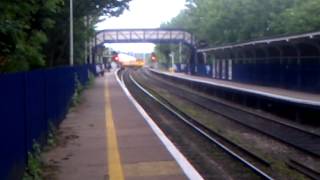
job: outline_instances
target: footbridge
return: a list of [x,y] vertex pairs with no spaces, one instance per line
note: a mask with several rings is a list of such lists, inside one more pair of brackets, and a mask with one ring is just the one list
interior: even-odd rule
[[108,29],[97,32],[95,41],[96,45],[100,45],[106,43],[180,43],[180,42],[193,48],[195,44],[195,39],[192,33],[182,29],[163,29],[156,29]]
[[[108,29],[102,30],[96,33],[95,42],[96,47],[103,45],[105,43],[157,43],[155,44],[164,43],[172,43],[176,44],[181,43],[189,47],[191,51],[191,57],[189,61],[189,67],[193,67],[196,62],[197,55],[196,46],[195,47],[196,41],[194,35],[186,30],[182,29],[169,29],[157,28],[155,29]],[[189,68],[190,72],[193,73],[193,68]]]

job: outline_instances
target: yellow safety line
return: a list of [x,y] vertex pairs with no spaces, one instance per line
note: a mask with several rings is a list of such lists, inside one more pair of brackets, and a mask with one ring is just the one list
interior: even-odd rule
[[121,163],[118,145],[116,134],[116,131],[113,119],[112,110],[110,101],[110,97],[108,89],[107,81],[105,84],[105,97],[106,105],[105,109],[106,115],[106,127],[107,145],[108,167],[109,175],[109,179],[112,180],[123,180],[124,178],[123,173],[123,169]]

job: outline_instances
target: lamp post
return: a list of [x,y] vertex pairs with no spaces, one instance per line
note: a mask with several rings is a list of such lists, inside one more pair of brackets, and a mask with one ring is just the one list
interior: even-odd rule
[[182,44],[180,41],[179,46],[179,62],[181,66],[182,63]]
[[180,72],[181,72],[182,66],[182,44],[180,41],[179,46],[179,66],[177,67],[177,71]]
[[171,52],[169,56],[171,57],[171,72],[174,72],[174,52]]
[[73,46],[73,0],[70,0],[70,63],[69,61],[71,67],[72,65],[73,67],[74,61]]

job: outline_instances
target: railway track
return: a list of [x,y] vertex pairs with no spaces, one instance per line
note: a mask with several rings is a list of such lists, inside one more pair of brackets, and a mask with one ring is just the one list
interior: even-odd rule
[[219,101],[203,96],[191,91],[172,85],[172,84],[159,79],[156,79],[149,74],[144,72],[145,75],[152,79],[159,86],[164,87],[172,93],[177,96],[196,105],[215,113],[219,114],[242,125],[260,132],[283,142],[303,151],[316,157],[320,157],[320,136],[298,128],[294,127],[288,125],[262,116],[255,113],[251,113]]
[[[160,105],[169,112],[192,129],[195,132],[205,138],[212,143],[213,143],[219,147],[233,158],[240,162],[254,173],[260,177],[264,179],[274,179],[262,170],[241,156],[239,152],[242,154],[246,154],[246,156],[249,156],[265,166],[269,167],[271,165],[267,161],[262,158],[255,155],[243,148],[216,133],[202,125],[193,119],[182,111],[177,108],[172,104],[153,91],[148,90],[136,81],[130,74],[128,78],[123,78],[123,73],[120,77],[124,84],[126,84],[124,79],[130,80],[135,86],[135,87],[141,91],[147,96]],[[232,149],[226,146],[231,146],[234,148]],[[236,151],[233,150],[235,147]]]
[[318,180],[320,179],[320,173],[316,171],[313,169],[312,169],[297,161],[292,159],[290,159],[289,162],[286,163],[288,167],[289,167],[301,173],[302,174],[306,175],[304,176],[311,178],[309,179]]
[[[320,174],[318,170],[318,169],[311,168],[304,163],[300,163],[300,162],[289,157],[288,156],[288,160],[285,163],[285,165],[291,169],[292,169],[305,176],[311,179],[320,179]],[[287,125],[286,123],[278,122],[275,120],[270,120],[270,122],[278,124],[285,126],[287,126],[290,128],[307,133],[312,135],[319,136],[319,135],[308,132],[296,127],[292,127],[291,125]],[[156,80],[148,76],[149,81],[151,79],[153,80],[148,82],[148,83],[157,82],[155,83],[158,87],[161,80],[157,79]],[[255,115],[264,119],[268,120],[268,118],[264,117],[253,112],[251,113],[247,111],[249,110],[245,110],[239,109],[242,110],[244,112]],[[177,94],[174,95],[179,96],[183,95],[188,96],[184,91],[186,90],[182,91],[181,91]],[[315,155],[307,151],[303,150],[305,152],[314,156]],[[165,87],[168,91],[171,87],[170,88],[166,85]],[[196,104],[197,106],[201,106],[201,104]],[[249,127],[250,128],[259,131],[259,130]],[[185,99],[185,97],[182,97],[182,99]],[[194,103],[194,101],[190,101],[193,103]],[[214,111],[213,111],[214,113],[216,112]],[[240,108],[235,108],[238,109]]]

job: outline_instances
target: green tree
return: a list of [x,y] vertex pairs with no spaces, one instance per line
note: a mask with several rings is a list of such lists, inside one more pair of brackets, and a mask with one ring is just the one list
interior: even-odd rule
[[[255,0],[186,0],[186,9],[182,10],[180,14],[167,23],[162,25],[162,27],[173,28],[184,28],[194,33],[197,40],[204,40],[209,43],[209,46],[218,46],[224,44],[241,42],[264,37],[277,35],[299,33],[320,30],[320,19],[318,15],[320,14],[320,0]],[[165,49],[163,46],[157,50]]]
[[[1,16],[0,14],[0,72],[11,72],[28,70],[46,66],[51,66],[68,64],[69,50],[68,51],[69,37],[69,0],[30,0],[26,1],[10,0],[2,0],[0,3]],[[78,0],[74,2],[74,26],[75,32],[74,37],[75,55],[76,63],[81,63],[84,58],[84,42],[95,35],[94,26],[99,20],[99,16],[119,16],[124,10],[128,8],[128,2],[131,0]],[[90,17],[90,24],[85,25],[85,17]]]
[[280,34],[302,33],[305,32],[316,31],[320,29],[320,16],[319,18],[320,10],[320,1],[318,0],[306,0],[304,1],[300,1],[296,3],[294,7],[287,9],[280,14],[275,20],[272,24],[272,28],[273,28],[275,33]]
[[[82,64],[85,59],[84,55],[85,49],[85,42],[94,37],[95,33],[95,25],[99,20],[99,16],[105,16],[109,17],[114,16],[118,16],[126,9],[128,9],[128,4],[131,0],[90,0],[92,1],[84,0],[78,0],[74,2],[74,50],[75,50],[74,54],[75,64]],[[61,11],[61,12],[52,17],[56,22],[56,26],[48,31],[46,32],[49,36],[49,40],[45,47],[45,53],[47,56],[47,62],[48,66],[52,66],[63,65],[68,64],[69,60],[69,38],[65,38],[69,36],[69,6],[64,6]],[[69,0],[65,0],[65,3],[69,2]]]
[[49,19],[41,14],[46,14],[55,13],[62,3],[62,0],[50,0],[46,1],[36,0],[20,2],[15,0],[11,1],[0,1],[0,11],[2,12],[0,16],[0,71],[8,72],[26,70],[39,67],[44,66],[44,55],[42,52],[42,46],[47,40],[46,34],[43,32],[52,24]]

